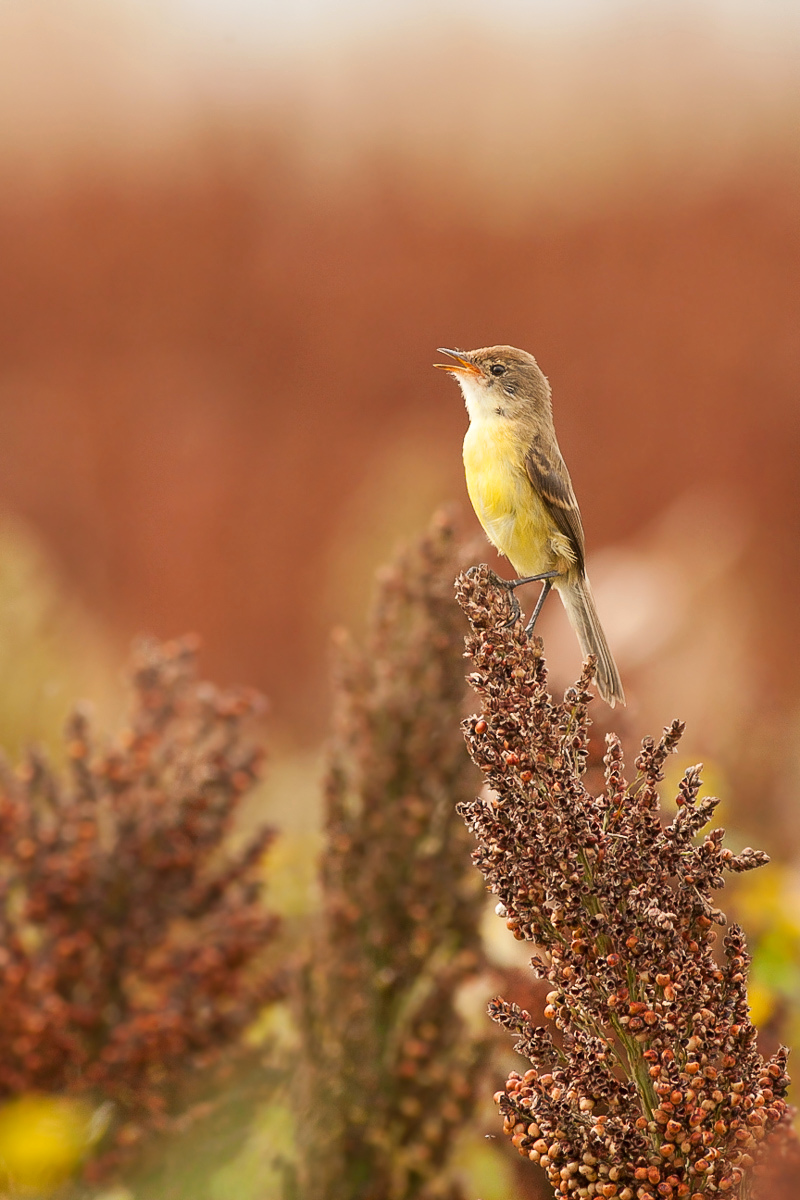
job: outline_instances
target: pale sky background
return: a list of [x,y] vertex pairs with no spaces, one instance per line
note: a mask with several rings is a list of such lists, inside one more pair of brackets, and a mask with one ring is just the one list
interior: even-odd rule
[[705,18],[734,32],[762,31],[766,35],[800,29],[800,7],[795,0],[606,0],[343,0],[292,0],[288,3],[276,3],[272,0],[160,0],[164,7],[191,25],[234,39],[255,37],[287,46],[338,35],[366,35],[426,21],[448,19],[454,22],[498,22],[523,29],[542,28],[576,32],[601,24],[620,13],[629,13],[632,19],[673,19],[682,15]]
[[[231,114],[270,112],[281,122],[297,111],[328,154],[343,130],[350,142],[425,141],[440,147],[472,121],[476,127],[501,120],[513,135],[516,116],[544,106],[553,138],[559,137],[558,110],[580,110],[589,132],[600,108],[607,113],[608,137],[615,127],[639,122],[650,141],[654,125],[691,131],[698,111],[720,114],[734,132],[770,123],[768,112],[784,113],[797,107],[800,52],[800,2],[794,0],[265,0],[0,0],[0,152],[13,180],[18,168],[73,160],[75,152],[125,157],[140,148],[173,144],[191,124]],[[649,96],[647,112],[639,115],[639,96]]]
[[279,63],[289,72],[306,58],[335,57],[337,48],[407,37],[415,32],[447,54],[446,34],[486,28],[499,36],[508,31],[524,39],[540,35],[562,41],[582,42],[612,27],[624,38],[627,32],[690,29],[699,37],[707,36],[734,53],[766,59],[800,50],[800,0],[287,0],[144,0],[145,5],[153,5],[157,21],[194,44],[204,58],[208,53],[220,63]]

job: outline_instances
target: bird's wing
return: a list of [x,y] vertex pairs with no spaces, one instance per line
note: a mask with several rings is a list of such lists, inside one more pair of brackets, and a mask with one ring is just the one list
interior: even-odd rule
[[569,474],[558,449],[548,450],[541,437],[536,436],[531,443],[525,461],[526,471],[532,485],[544,503],[558,530],[568,541],[573,549],[579,570],[584,574],[584,534],[579,510]]

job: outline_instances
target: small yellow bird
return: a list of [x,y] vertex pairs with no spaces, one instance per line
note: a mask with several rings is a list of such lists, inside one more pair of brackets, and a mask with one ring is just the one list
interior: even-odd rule
[[463,447],[467,489],[474,509],[491,543],[510,561],[521,578],[509,582],[510,589],[535,580],[543,581],[542,591],[526,630],[530,634],[551,586],[558,591],[584,654],[596,656],[596,682],[601,696],[612,706],[626,703],[620,677],[600,622],[585,569],[583,527],[571,480],[558,445],[553,424],[550,385],[532,355],[515,347],[501,345],[469,351],[439,349],[456,361],[435,366],[454,375],[461,386],[470,420]]

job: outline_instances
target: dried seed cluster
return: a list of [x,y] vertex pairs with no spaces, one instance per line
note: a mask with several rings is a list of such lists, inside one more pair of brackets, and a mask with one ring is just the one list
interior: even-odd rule
[[663,827],[657,791],[666,757],[677,745],[684,727],[675,721],[658,743],[645,739],[632,783],[626,781],[619,739],[607,737],[604,792],[593,797],[583,783],[588,744],[591,661],[560,704],[550,699],[540,638],[528,641],[519,621],[509,626],[508,593],[485,566],[459,578],[456,593],[472,627],[467,645],[476,667],[469,679],[481,700],[481,714],[465,722],[466,742],[492,793],[460,808],[479,845],[473,855],[514,937],[534,943],[533,970],[552,985],[544,1014],[551,1027],[537,1027],[530,1014],[501,999],[493,1001],[491,1015],[517,1036],[517,1048],[534,1066],[522,1075],[514,1073],[497,1097],[506,1130],[520,1153],[544,1168],[557,1195],[645,1200],[747,1195],[752,1170],[770,1143],[788,1137],[786,1050],[766,1063],[758,1052],[746,998],[748,959],[741,930],[731,926],[716,956],[717,931],[726,921],[713,899],[726,871],[746,871],[767,861],[765,854],[748,849],[737,856],[723,846],[723,829],[697,837],[710,818],[718,801],[699,797],[700,767],[689,768],[680,784],[675,819]]
[[452,580],[459,567],[451,526],[441,517],[427,536],[379,576],[379,591],[364,652],[342,638],[337,652],[335,730],[327,782],[326,845],[322,861],[322,917],[299,1011],[307,1058],[296,1103],[312,1153],[301,1163],[298,1193],[306,1200],[455,1200],[460,1194],[449,1164],[454,1139],[478,1101],[476,1077],[486,1046],[471,1035],[457,1008],[457,989],[481,967],[479,925],[484,899],[479,877],[470,864],[470,838],[455,810],[455,798],[472,795],[477,780],[457,727],[464,712],[463,619],[452,601]]
[[[70,718],[67,731],[68,769],[62,779],[35,753],[14,772],[3,768],[0,793],[0,1096],[32,1091],[91,1091],[116,1100],[134,1117],[162,1121],[170,1090],[183,1069],[208,1062],[276,993],[276,981],[259,960],[277,925],[260,903],[260,858],[272,835],[267,830],[256,835],[232,858],[221,850],[239,800],[257,778],[261,756],[247,729],[260,701],[252,692],[223,693],[196,680],[195,645],[187,640],[140,646],[132,668],[135,701],[128,729],[111,750],[93,749],[89,721],[80,710]],[[135,1141],[137,1125],[129,1123],[120,1129],[121,1142]]]

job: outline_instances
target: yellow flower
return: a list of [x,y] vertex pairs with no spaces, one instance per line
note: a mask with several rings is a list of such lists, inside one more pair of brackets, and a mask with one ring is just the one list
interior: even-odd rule
[[101,1135],[108,1120],[101,1117],[102,1109],[95,1113],[83,1102],[60,1097],[29,1095],[17,1099],[0,1108],[0,1187],[24,1194],[49,1192],[61,1185],[75,1172],[90,1147]]

